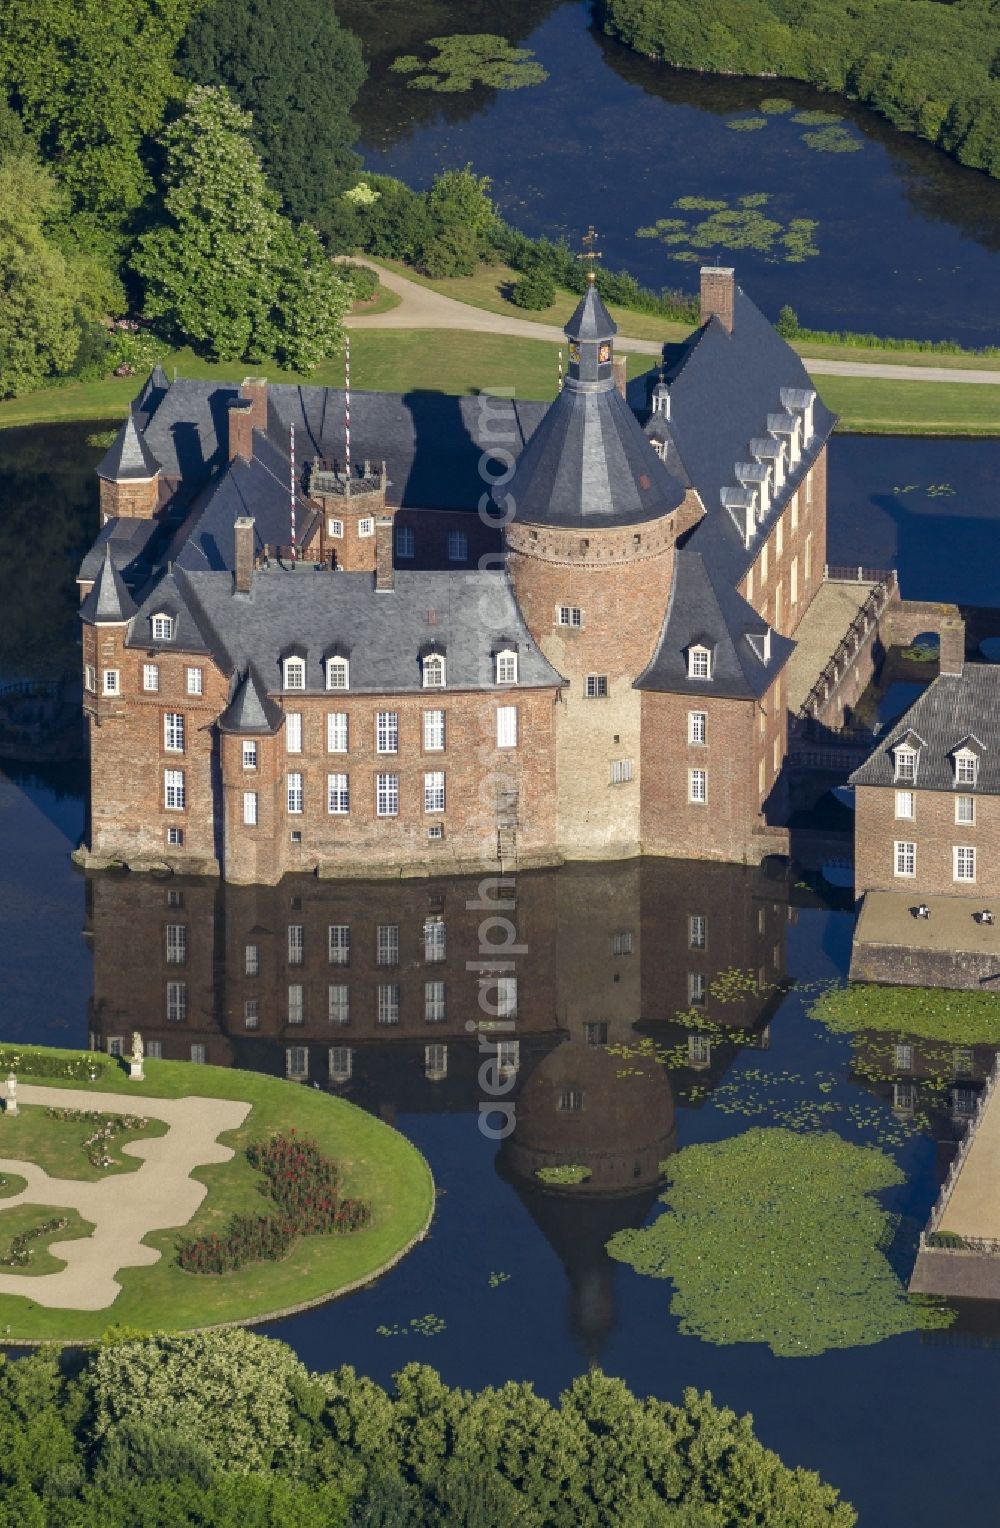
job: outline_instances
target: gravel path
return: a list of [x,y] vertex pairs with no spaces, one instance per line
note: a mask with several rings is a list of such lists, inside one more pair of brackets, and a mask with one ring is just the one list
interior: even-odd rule
[[[137,1094],[104,1093],[18,1084],[17,1104],[99,1110],[108,1113],[135,1113],[165,1121],[171,1127],[164,1136],[123,1145],[122,1153],[141,1159],[143,1165],[133,1172],[117,1173],[95,1182],[54,1178],[33,1163],[0,1156],[0,1172],[8,1171],[28,1180],[25,1191],[0,1201],[0,1231],[3,1225],[3,1210],[22,1204],[73,1208],[96,1228],[92,1236],[51,1244],[49,1250],[68,1265],[59,1272],[36,1276],[13,1273],[0,1273],[0,1294],[23,1294],[45,1308],[100,1310],[111,1305],[122,1288],[114,1277],[120,1268],[151,1265],[160,1259],[160,1251],[141,1243],[148,1233],[187,1224],[202,1203],[208,1189],[189,1175],[196,1166],[230,1161],[234,1151],[216,1141],[219,1134],[240,1127],[252,1106],[242,1101],[200,1097],[161,1099]],[[3,1119],[0,1115],[0,1153],[3,1148]]]

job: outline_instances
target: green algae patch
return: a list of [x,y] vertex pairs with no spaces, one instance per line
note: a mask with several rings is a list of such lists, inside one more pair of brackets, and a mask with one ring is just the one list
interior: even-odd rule
[[802,1135],[785,1129],[754,1129],[727,1141],[688,1147],[668,1163],[670,1183],[661,1200],[668,1208],[648,1228],[618,1232],[607,1244],[608,1254],[642,1274],[673,1281],[671,1308],[684,1333],[721,1346],[746,1342],[766,1344],[777,1357],[815,1356],[830,1350],[870,1345],[910,1331],[946,1327],[953,1317],[945,1308],[909,1298],[884,1254],[896,1222],[872,1196],[903,1181],[902,1173],[886,1152],[849,1144],[831,1132]]
[[836,1032],[849,1033],[866,1030],[963,1045],[982,1044],[1000,1045],[1000,994],[939,988],[895,987],[872,984],[850,984],[827,988],[807,1008],[808,1014]]

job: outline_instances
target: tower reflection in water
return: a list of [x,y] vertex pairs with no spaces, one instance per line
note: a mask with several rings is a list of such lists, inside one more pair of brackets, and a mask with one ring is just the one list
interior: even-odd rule
[[[613,1266],[603,1248],[614,1231],[644,1222],[662,1185],[664,1162],[676,1148],[675,1100],[694,1105],[723,1077],[741,1041],[678,1020],[691,1012],[761,1045],[784,979],[789,883],[763,868],[664,860],[630,860],[518,874],[504,891],[519,950],[499,1001],[513,1025],[493,1033],[517,1122],[496,1153],[497,1170],[516,1192],[564,1264],[572,1293],[572,1320],[584,1351],[595,1358],[612,1326]],[[491,956],[478,878],[364,882],[295,877],[269,888],[103,872],[87,878],[87,926],[95,964],[89,1028],[93,1047],[121,1054],[139,1029],[149,1056],[248,1068],[328,1088],[388,1120],[428,1112],[480,1112],[480,963]],[[752,975],[753,985],[721,1000],[712,982],[733,969]],[[577,1164],[590,1172],[582,1182],[547,1184],[538,1173]],[[656,1041],[662,1059],[634,1052],[644,1039]]]

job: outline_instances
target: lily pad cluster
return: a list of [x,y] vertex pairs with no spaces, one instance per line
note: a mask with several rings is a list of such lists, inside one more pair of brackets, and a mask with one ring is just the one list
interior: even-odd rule
[[494,34],[457,34],[428,39],[428,46],[436,51],[430,60],[407,54],[396,58],[391,66],[393,72],[410,75],[408,87],[447,93],[466,92],[481,84],[498,90],[513,90],[543,83],[548,77],[547,71],[536,61],[532,50],[515,47],[504,38]]
[[816,109],[794,110],[794,103],[784,98],[766,98],[759,103],[758,114],[735,116],[725,123],[729,130],[740,132],[758,131],[768,126],[771,118],[783,117],[800,127],[810,129],[799,134],[801,140],[809,149],[829,153],[847,153],[860,151],[863,147],[862,141],[844,125],[844,119],[839,114]]
[[896,1223],[872,1196],[901,1182],[903,1175],[886,1152],[849,1144],[832,1132],[805,1134],[781,1129],[753,1129],[728,1141],[688,1147],[666,1164],[671,1181],[661,1200],[668,1208],[646,1229],[620,1231],[607,1243],[608,1254],[643,1274],[672,1281],[671,1312],[679,1318],[681,1331],[719,1345],[748,1342],[765,1344],[777,1356],[805,1356],[876,1343],[904,1332],[949,1326],[952,1314],[938,1305],[908,1299],[885,1254]]
[[427,1337],[438,1335],[446,1330],[447,1323],[443,1317],[429,1313],[419,1317],[411,1318],[408,1323],[388,1325],[380,1324],[376,1329],[376,1334],[383,1337],[404,1336],[415,1334]]
[[543,1183],[547,1185],[568,1185],[577,1184],[588,1180],[591,1176],[591,1168],[580,1164],[568,1164],[555,1166],[543,1167],[536,1170],[535,1176]]
[[784,222],[764,210],[771,200],[769,194],[761,192],[743,195],[731,201],[690,196],[678,198],[672,204],[675,215],[636,230],[636,237],[659,239],[669,250],[671,258],[687,262],[701,261],[706,251],[722,249],[752,249],[774,262],[798,263],[819,253],[814,236],[819,225],[816,220],[797,218]]

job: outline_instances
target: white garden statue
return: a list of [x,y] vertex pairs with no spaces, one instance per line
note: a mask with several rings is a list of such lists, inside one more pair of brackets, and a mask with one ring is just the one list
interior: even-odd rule
[[129,1080],[144,1081],[144,1076],[143,1068],[144,1052],[143,1042],[140,1032],[134,1031],[132,1038],[132,1051],[129,1061]]
[[6,1086],[6,1092],[7,1098],[5,1112],[9,1115],[14,1116],[18,1115],[17,1095],[17,1078],[15,1073],[11,1072],[7,1079]]

